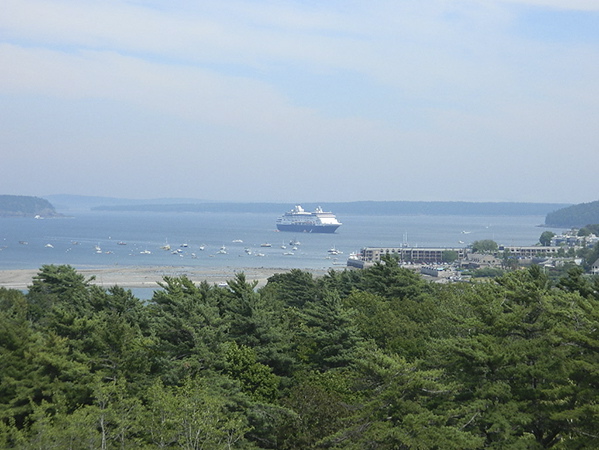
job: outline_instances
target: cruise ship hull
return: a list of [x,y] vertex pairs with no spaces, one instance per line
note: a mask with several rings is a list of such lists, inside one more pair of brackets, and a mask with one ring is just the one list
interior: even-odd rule
[[320,206],[316,208],[314,212],[306,212],[300,205],[296,205],[291,211],[287,212],[281,217],[277,219],[276,224],[278,231],[284,231],[310,233],[334,233],[341,224],[332,212],[324,212]]
[[317,233],[334,233],[340,225],[313,225],[305,224],[307,225],[297,224],[277,224],[277,229],[280,231],[298,232]]

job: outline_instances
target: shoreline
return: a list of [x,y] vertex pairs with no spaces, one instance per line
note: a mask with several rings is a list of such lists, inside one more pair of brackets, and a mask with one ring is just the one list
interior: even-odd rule
[[[90,283],[104,288],[108,288],[117,285],[124,288],[159,288],[158,282],[162,282],[165,276],[173,277],[186,276],[196,284],[206,281],[210,284],[218,284],[223,283],[234,278],[236,274],[243,272],[249,282],[258,281],[258,287],[265,285],[268,278],[277,273],[287,273],[294,269],[283,268],[249,267],[230,267],[204,268],[180,266],[95,266],[82,268],[75,267],[76,271],[87,279],[95,277]],[[13,270],[0,270],[0,288],[26,290],[32,283],[35,276],[39,273],[41,269],[17,269]],[[299,269],[311,273],[316,277],[326,274],[329,269]]]

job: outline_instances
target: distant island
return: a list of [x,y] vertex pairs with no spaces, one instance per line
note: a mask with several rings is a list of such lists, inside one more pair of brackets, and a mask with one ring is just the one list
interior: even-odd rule
[[[460,216],[471,215],[487,216],[498,215],[535,215],[544,216],[550,211],[567,206],[566,204],[544,203],[488,202],[447,202],[401,201],[359,201],[355,202],[324,202],[319,204],[312,202],[296,202],[308,210],[314,210],[318,205],[339,215],[456,215]],[[293,205],[289,203],[227,203],[223,202],[171,203],[142,204],[133,202],[129,204],[109,204],[92,206],[91,210],[102,211],[112,211],[167,212],[171,213],[188,212],[221,212],[244,213],[271,213],[279,215],[286,211]]]
[[[527,215],[546,216],[547,224],[562,226],[562,222],[553,222],[553,215],[563,210],[569,210],[573,205],[562,203],[438,201],[380,201],[322,202],[301,201],[284,203],[278,202],[224,202],[185,198],[134,199],[60,194],[61,195],[46,195],[47,199],[30,196],[0,195],[0,217],[33,217],[37,215],[44,217],[54,217],[63,215],[57,212],[54,205],[62,211],[110,211],[175,213],[194,212],[266,213],[271,213],[278,216],[297,204],[301,205],[307,210],[314,210],[318,205],[339,215],[442,215],[465,216],[523,216]],[[581,223],[580,227],[589,223],[599,223],[599,219]]]
[[47,200],[42,198],[31,196],[5,195],[0,195],[0,217],[54,217],[61,216],[56,211],[53,205]]
[[549,226],[574,227],[582,227],[591,224],[595,224],[599,223],[599,201],[593,201],[595,202],[577,204],[562,208],[547,214],[545,224]]

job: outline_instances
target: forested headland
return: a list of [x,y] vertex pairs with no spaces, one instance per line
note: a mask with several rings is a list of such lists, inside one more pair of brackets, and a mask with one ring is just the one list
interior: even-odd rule
[[585,277],[576,266],[553,285],[538,266],[505,274],[489,282],[434,285],[387,259],[364,271],[331,271],[320,279],[300,270],[272,276],[260,290],[240,273],[224,287],[193,283],[186,277],[165,277],[151,300],[143,302],[118,285],[106,290],[94,285],[70,266],[43,266],[26,293],[0,288],[0,448],[91,448],[286,449],[328,448],[359,449],[597,448],[599,415],[599,280]]
[[52,217],[57,215],[55,208],[48,200],[41,198],[32,196],[0,195],[0,217],[33,217],[37,215],[45,217]]
[[582,227],[586,225],[599,223],[599,201],[594,201],[594,202],[578,204],[559,209],[547,214],[545,221],[546,225],[553,226],[576,227]]

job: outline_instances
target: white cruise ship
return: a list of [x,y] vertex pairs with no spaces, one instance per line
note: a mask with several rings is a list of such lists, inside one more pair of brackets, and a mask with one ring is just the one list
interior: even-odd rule
[[341,224],[333,213],[323,211],[321,207],[317,207],[314,212],[306,212],[301,206],[297,205],[291,210],[276,220],[276,226],[279,231],[305,232],[314,233],[334,233]]

